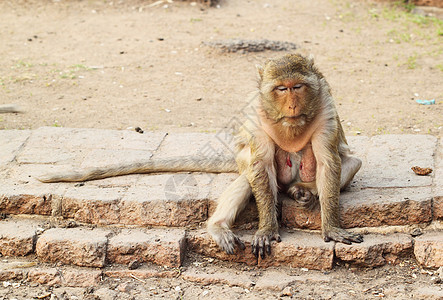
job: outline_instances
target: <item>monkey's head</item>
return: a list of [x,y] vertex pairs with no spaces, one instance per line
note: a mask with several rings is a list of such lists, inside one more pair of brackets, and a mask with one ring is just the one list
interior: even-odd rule
[[313,59],[297,54],[288,54],[276,59],[271,59],[265,62],[263,66],[257,67],[259,75],[259,86],[261,106],[269,119],[285,127],[301,130],[311,122],[321,108],[321,100],[323,76],[314,65]]

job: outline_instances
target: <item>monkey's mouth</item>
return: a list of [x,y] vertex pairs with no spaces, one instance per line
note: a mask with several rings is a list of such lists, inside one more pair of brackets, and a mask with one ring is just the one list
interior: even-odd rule
[[305,125],[306,121],[306,115],[302,114],[298,114],[300,115],[292,116],[285,116],[280,119],[281,124],[286,127],[297,127]]
[[293,122],[298,121],[305,118],[306,116],[303,114],[297,114],[299,115],[291,116],[283,116],[281,119],[281,120],[286,121]]

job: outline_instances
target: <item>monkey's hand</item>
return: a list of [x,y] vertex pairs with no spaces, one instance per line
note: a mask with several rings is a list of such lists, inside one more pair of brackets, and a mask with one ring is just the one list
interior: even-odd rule
[[338,242],[340,242],[346,244],[352,244],[352,242],[359,243],[363,242],[363,236],[359,234],[355,234],[347,231],[341,228],[335,227],[331,227],[327,230],[323,230],[323,238],[325,242],[328,242],[332,240]]
[[214,225],[208,226],[208,232],[212,237],[219,247],[228,254],[234,254],[234,250],[236,245],[243,250],[246,248],[245,245],[238,236],[233,233],[230,229],[219,226]]
[[254,236],[251,244],[252,248],[252,253],[257,257],[258,257],[259,253],[261,258],[265,258],[265,251],[269,256],[271,253],[271,245],[270,245],[272,240],[276,240],[277,242],[281,242],[281,238],[279,233],[278,232],[278,228],[277,230],[269,229],[259,229]]
[[317,195],[309,189],[302,186],[297,185],[293,185],[288,189],[287,194],[296,201],[297,204],[302,208],[306,209],[311,210],[314,208],[318,201],[317,200]]

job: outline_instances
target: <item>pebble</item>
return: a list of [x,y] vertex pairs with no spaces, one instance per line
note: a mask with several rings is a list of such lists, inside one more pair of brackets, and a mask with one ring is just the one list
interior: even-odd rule
[[280,295],[280,297],[285,297],[283,296],[292,297],[293,295],[293,294],[291,290],[291,287],[287,286],[289,287],[285,287],[282,291]]
[[139,268],[140,266],[140,262],[137,260],[133,260],[135,261],[131,261],[128,265],[128,267],[130,270],[134,270]]
[[416,228],[412,230],[410,234],[411,234],[412,238],[413,237],[419,236],[423,234],[422,230],[420,228]]

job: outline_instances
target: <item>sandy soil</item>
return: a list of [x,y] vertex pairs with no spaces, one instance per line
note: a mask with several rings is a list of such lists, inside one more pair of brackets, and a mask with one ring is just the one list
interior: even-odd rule
[[[278,56],[282,52],[224,53],[202,44],[209,41],[234,39],[267,39],[296,43],[302,53],[311,53],[332,87],[346,134],[427,133],[442,135],[443,24],[410,14],[383,4],[360,1],[323,0],[299,1],[290,4],[285,1],[223,1],[218,9],[177,1],[149,7],[155,1],[47,1],[43,0],[19,1],[5,0],[0,2],[0,104],[17,103],[25,110],[24,114],[0,114],[0,128],[9,129],[37,128],[41,126],[86,127],[117,129],[140,127],[146,130],[189,131],[216,131],[228,125],[232,117],[240,116],[248,94],[256,88],[256,66],[267,58]],[[436,99],[436,104],[427,106],[416,104],[417,99]]]
[[[228,126],[233,118],[241,117],[248,93],[254,91],[256,84],[255,65],[264,62],[266,58],[278,56],[282,52],[224,53],[203,44],[210,41],[235,39],[266,39],[296,43],[303,54],[311,53],[332,87],[343,126],[348,135],[369,135],[393,133],[415,134],[428,133],[441,137],[443,125],[443,26],[441,22],[416,16],[380,3],[341,0],[275,1],[222,1],[219,9],[178,1],[151,6],[155,2],[136,0],[125,1],[91,0],[87,1],[1,0],[0,5],[0,104],[18,103],[25,113],[0,115],[0,129],[30,129],[47,126],[82,127],[120,129],[140,127],[145,130],[214,132]],[[386,267],[373,270],[350,270],[344,265],[327,273],[331,281],[325,283],[308,282],[294,286],[291,290],[295,298],[322,299],[365,299],[385,296],[392,299],[421,298],[428,291],[441,290],[441,284],[434,284],[431,275],[411,264],[395,267]],[[178,279],[153,279],[144,284],[131,280],[129,291],[118,291],[119,282],[110,279],[94,290],[32,286],[22,282],[20,287],[0,286],[0,299],[30,299],[49,291],[60,299],[144,299],[154,297],[195,299],[278,298],[282,294],[216,285],[205,287],[188,283]],[[435,99],[436,105],[418,105],[416,99]],[[242,266],[231,266],[235,270],[242,270]],[[311,271],[314,276],[325,274]]]

